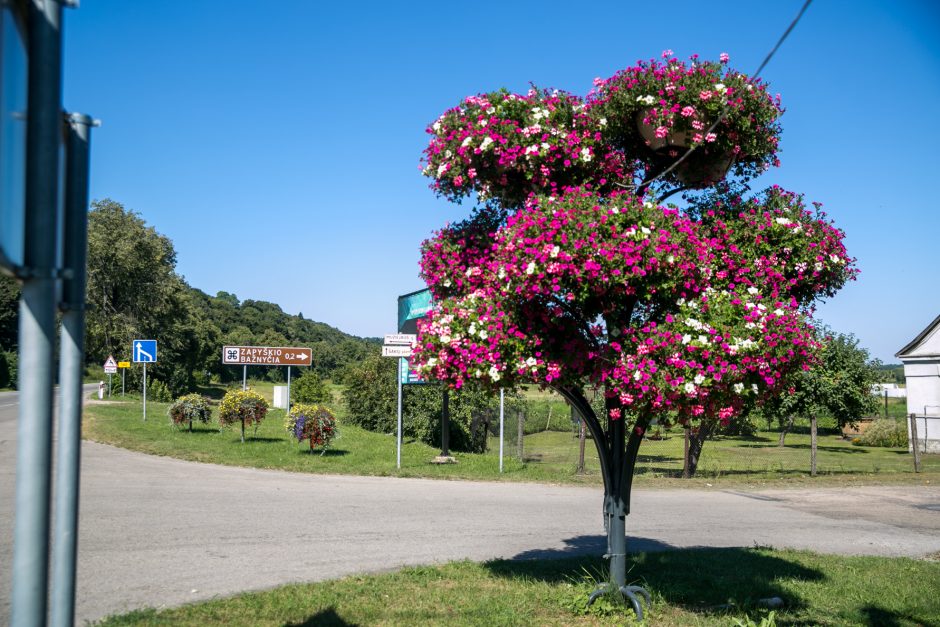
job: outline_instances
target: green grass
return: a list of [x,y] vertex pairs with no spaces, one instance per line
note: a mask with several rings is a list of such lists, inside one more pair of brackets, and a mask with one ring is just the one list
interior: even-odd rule
[[[161,611],[148,609],[106,619],[101,625],[612,625],[635,624],[631,611],[621,604],[603,597],[588,610],[585,601],[605,567],[599,557],[528,561],[458,562],[436,567],[407,568],[397,572],[370,576],[354,576],[320,583],[290,586]],[[746,617],[758,621],[769,613],[756,602],[761,599],[780,596],[785,605],[776,611],[777,625],[940,625],[940,563],[902,558],[849,557],[824,555],[800,551],[734,548],[672,551],[638,554],[628,563],[628,582],[644,585],[653,596],[647,626],[732,625]]]
[[[440,449],[410,440],[402,446],[402,469],[396,469],[395,435],[373,433],[343,422],[345,407],[338,403],[339,436],[324,456],[289,438],[283,427],[284,410],[272,409],[256,432],[249,428],[245,444],[241,444],[237,426],[219,431],[217,424],[195,425],[193,434],[172,426],[166,414],[167,404],[148,402],[148,422],[143,422],[139,397],[114,400],[86,407],[85,436],[90,439],[148,453],[204,462],[304,472],[488,480],[529,481],[600,485],[601,479],[593,442],[586,442],[586,472],[577,474],[578,442],[572,431],[541,431],[524,437],[523,457],[519,460],[515,443],[505,441],[504,473],[499,473],[498,440],[491,437],[487,454],[453,453],[459,463],[445,466],[430,463]],[[911,456],[905,449],[859,447],[831,434],[819,437],[818,478],[809,478],[809,436],[800,432],[788,434],[785,447],[777,447],[777,433],[763,431],[755,438],[721,437],[706,443],[696,479],[678,480],[682,467],[683,439],[679,431],[662,440],[650,440],[643,443],[637,466],[636,485],[675,486],[700,486],[705,482],[760,484],[787,482],[842,485],[846,482],[926,482],[940,480],[940,455],[923,455],[922,473],[914,475]],[[273,383],[254,387],[270,400],[273,390]]]

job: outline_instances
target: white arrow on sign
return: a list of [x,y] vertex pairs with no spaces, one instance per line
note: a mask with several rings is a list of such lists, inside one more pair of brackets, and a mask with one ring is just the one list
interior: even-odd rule
[[416,342],[417,337],[416,334],[386,334],[384,337],[384,344],[389,345],[410,345]]
[[143,350],[143,345],[140,341],[135,344],[136,354],[136,361],[141,362],[154,362],[154,356]]
[[412,349],[410,346],[402,345],[384,345],[382,348],[382,356],[387,357],[410,357],[412,354]]

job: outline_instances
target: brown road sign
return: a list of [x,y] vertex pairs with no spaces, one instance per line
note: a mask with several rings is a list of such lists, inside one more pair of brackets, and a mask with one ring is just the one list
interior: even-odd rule
[[223,364],[240,365],[296,366],[309,366],[312,362],[312,353],[309,348],[301,347],[270,347],[248,346],[224,346],[222,352]]

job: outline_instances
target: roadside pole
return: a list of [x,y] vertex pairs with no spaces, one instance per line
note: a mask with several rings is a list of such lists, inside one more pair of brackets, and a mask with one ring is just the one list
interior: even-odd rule
[[244,365],[243,368],[243,388],[242,386],[243,391],[247,391],[247,365]]
[[289,415],[291,404],[290,388],[291,386],[291,366],[287,366],[287,400],[286,411]]
[[111,399],[112,393],[113,384],[112,381],[112,375],[110,372],[108,375],[109,379],[108,386],[108,398]]
[[147,365],[145,361],[143,364],[143,421],[146,421],[147,418],[146,413],[147,389]]
[[398,362],[397,383],[397,439],[397,468],[401,469],[402,424],[402,378],[403,358],[399,358]]
[[499,472],[502,474],[503,470],[504,440],[504,389],[501,387],[500,392],[499,428]]
[[126,372],[126,368],[122,368],[122,399],[125,395],[125,382],[126,378],[125,374]]

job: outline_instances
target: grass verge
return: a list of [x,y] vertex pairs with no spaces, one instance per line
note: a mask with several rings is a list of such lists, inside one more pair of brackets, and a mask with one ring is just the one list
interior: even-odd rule
[[[290,586],[161,611],[147,609],[105,619],[100,625],[475,625],[618,625],[635,623],[632,612],[616,600],[601,598],[589,609],[585,602],[605,564],[598,558],[569,558],[553,560],[526,561],[458,562],[441,566],[409,568],[393,573]],[[759,600],[779,596],[784,605],[774,611],[777,625],[938,625],[940,620],[940,563],[899,558],[826,556],[808,552],[755,548],[687,550],[637,554],[628,566],[628,581],[645,586],[653,597],[646,624],[659,626],[734,625],[767,617],[770,611],[759,604]]]
[[[578,440],[571,431],[544,431],[525,436],[521,458],[515,444],[506,442],[503,472],[499,473],[498,440],[491,437],[490,450],[483,454],[454,453],[458,464],[438,465],[430,463],[440,450],[412,440],[402,446],[402,468],[397,470],[395,436],[373,433],[343,422],[343,410],[338,411],[339,436],[324,456],[291,439],[284,428],[284,410],[272,409],[257,431],[249,429],[246,443],[239,442],[239,429],[230,427],[220,432],[216,424],[195,425],[193,432],[178,429],[169,422],[166,404],[148,402],[148,420],[144,422],[139,398],[91,404],[85,410],[84,436],[89,439],[155,455],[169,456],[195,461],[301,472],[508,481],[533,481],[601,486],[598,458],[592,442],[586,442],[585,472],[577,474]],[[818,457],[819,477],[809,478],[809,435],[789,434],[786,447],[777,447],[775,433],[762,433],[753,438],[723,437],[706,443],[697,476],[692,480],[677,479],[682,470],[683,442],[681,435],[642,444],[635,482],[638,486],[685,487],[791,485],[834,485],[884,483],[937,483],[940,479],[940,455],[923,456],[923,473],[914,474],[907,450],[855,446],[835,436],[821,436]]]

